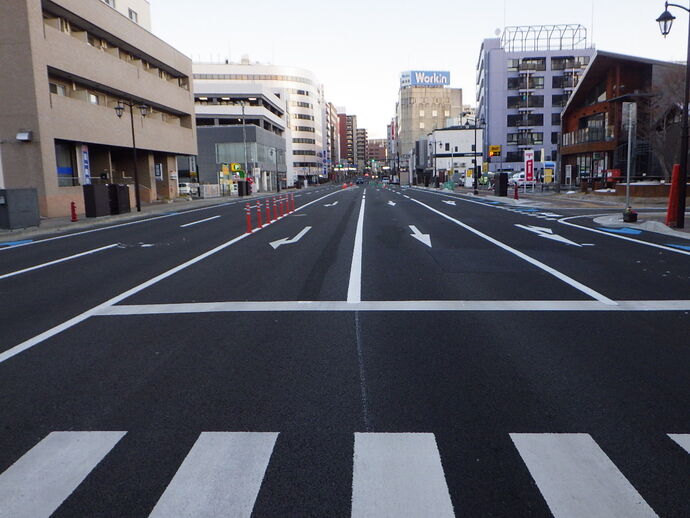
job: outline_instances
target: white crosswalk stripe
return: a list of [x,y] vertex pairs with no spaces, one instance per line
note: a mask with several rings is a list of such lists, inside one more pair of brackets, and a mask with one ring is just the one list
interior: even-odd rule
[[669,434],[669,437],[675,442],[683,448],[686,452],[690,453],[690,434]]
[[438,518],[455,516],[450,498],[434,434],[391,434],[357,433],[355,437],[352,500],[352,517],[411,517],[432,516]]
[[[554,518],[650,518],[658,516],[589,434],[539,434],[518,433],[509,435]],[[351,497],[353,518],[374,517],[454,517],[454,511],[435,435],[431,433],[355,433],[354,438]],[[279,434],[262,432],[202,432],[150,513],[152,518],[213,517],[250,517],[263,483]],[[0,475],[0,518],[39,518],[51,516],[128,432],[52,432]],[[670,439],[690,454],[690,434],[668,434]]]
[[49,517],[123,437],[126,432],[53,432],[18,460],[0,476],[0,518],[36,518]]
[[658,517],[608,457],[589,434],[511,434],[512,439],[521,456],[555,518],[645,518]]
[[255,433],[207,432],[202,433],[151,513],[150,518],[203,517],[250,517],[264,477],[278,434],[274,433]]

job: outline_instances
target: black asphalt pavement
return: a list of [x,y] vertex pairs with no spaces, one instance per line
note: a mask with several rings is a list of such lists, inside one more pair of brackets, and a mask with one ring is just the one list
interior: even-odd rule
[[591,517],[690,517],[690,254],[666,236],[604,230],[576,212],[514,206],[452,193],[369,184],[350,187],[328,186],[297,191],[296,211],[247,235],[243,202],[221,204],[81,233],[34,237],[32,244],[0,247],[0,517],[164,517],[191,516],[320,517],[352,516]]

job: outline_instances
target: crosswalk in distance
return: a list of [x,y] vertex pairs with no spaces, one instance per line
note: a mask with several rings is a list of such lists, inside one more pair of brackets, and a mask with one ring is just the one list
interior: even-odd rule
[[[589,434],[562,434],[516,433],[509,436],[524,465],[514,469],[527,469],[553,516],[557,518],[640,518],[657,517],[656,513]],[[435,435],[430,433],[355,433],[352,463],[352,517],[456,517]],[[279,433],[255,432],[201,432],[149,514],[154,518],[171,518],[195,516],[214,517],[250,517],[272,458]],[[57,431],[49,434],[19,458],[0,475],[0,518],[38,518],[51,516],[128,433],[123,431]],[[690,434],[670,434],[664,439],[675,442],[674,449],[678,455],[690,454]]]

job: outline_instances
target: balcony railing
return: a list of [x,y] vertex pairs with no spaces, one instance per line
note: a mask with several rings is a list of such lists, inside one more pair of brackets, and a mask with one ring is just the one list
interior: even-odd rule
[[614,126],[610,126],[604,127],[593,127],[581,129],[574,132],[566,133],[562,135],[562,146],[570,146],[587,143],[598,142],[609,142],[614,140]]

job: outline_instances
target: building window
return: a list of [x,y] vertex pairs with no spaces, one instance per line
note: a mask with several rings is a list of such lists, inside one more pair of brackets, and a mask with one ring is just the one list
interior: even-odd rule
[[557,107],[564,107],[567,103],[569,96],[568,94],[556,94],[552,95],[552,106]]
[[558,144],[559,138],[559,132],[552,132],[551,135],[551,144],[556,145]]
[[450,145],[449,143],[445,143],[445,151],[450,151]]
[[115,8],[116,7],[115,2],[115,0],[102,0],[105,4],[113,8]]
[[432,113],[432,117],[437,117],[438,115],[438,114],[437,110],[433,110]]
[[71,143],[55,141],[55,147],[56,163],[57,167],[58,187],[71,187],[79,185],[78,172],[75,161],[76,155],[74,146]]
[[91,104],[98,105],[100,104],[100,100],[98,95],[93,93],[89,93],[88,95],[88,99]]
[[49,83],[49,87],[50,93],[60,96],[65,96],[67,95],[66,88],[64,85],[56,83]]
[[425,117],[425,112],[424,110],[420,110],[419,113],[419,117]]
[[450,117],[450,112],[449,110],[445,110],[444,112],[444,116],[446,117]]
[[420,122],[419,124],[419,128],[421,129],[425,129],[425,124],[424,122]]
[[560,126],[561,124],[561,114],[559,113],[552,113],[552,119],[551,121],[552,125],[556,125]]
[[508,59],[507,61],[507,65],[508,71],[517,71],[518,69],[519,63],[519,59]]
[[131,9],[128,10],[130,20],[131,20],[136,23],[138,23],[138,13]]

